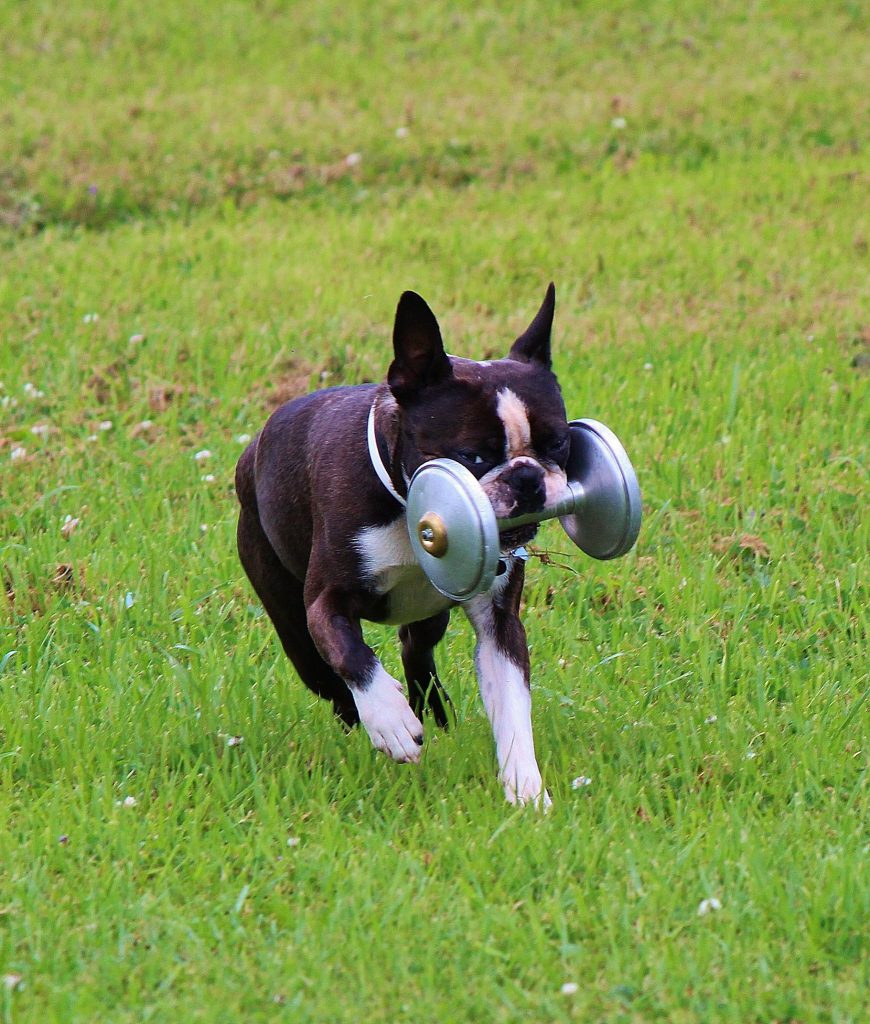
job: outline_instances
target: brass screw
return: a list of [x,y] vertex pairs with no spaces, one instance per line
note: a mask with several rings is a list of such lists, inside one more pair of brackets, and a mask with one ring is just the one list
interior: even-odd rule
[[448,546],[447,526],[438,514],[433,512],[427,512],[418,522],[418,535],[423,548],[434,557],[441,558],[447,552]]

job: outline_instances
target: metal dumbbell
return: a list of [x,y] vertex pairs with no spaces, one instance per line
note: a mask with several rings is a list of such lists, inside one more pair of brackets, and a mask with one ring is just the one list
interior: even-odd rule
[[480,483],[467,469],[450,459],[436,459],[422,465],[411,478],[407,500],[407,525],[415,555],[431,583],[448,598],[463,602],[489,589],[496,577],[500,555],[500,532],[558,517],[567,535],[583,552],[597,559],[611,559],[627,553],[635,544],[641,524],[641,496],[635,472],[621,443],[607,426],[587,418],[570,422],[570,448],[566,471],[568,482],[564,495],[554,504],[538,512],[498,520]]

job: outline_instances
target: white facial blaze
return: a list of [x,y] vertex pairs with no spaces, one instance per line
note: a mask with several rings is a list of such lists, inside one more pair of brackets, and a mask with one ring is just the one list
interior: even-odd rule
[[504,425],[506,438],[506,455],[508,460],[528,452],[531,446],[531,433],[527,408],[521,399],[510,389],[505,388],[498,392],[496,410],[499,417]]

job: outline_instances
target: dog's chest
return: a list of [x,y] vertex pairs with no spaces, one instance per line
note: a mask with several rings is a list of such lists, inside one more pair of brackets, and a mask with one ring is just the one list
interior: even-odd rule
[[418,564],[412,550],[404,516],[386,526],[364,528],[356,537],[355,544],[361,556],[363,571],[367,580],[387,601],[387,615],[381,621],[391,624],[402,624],[425,619],[451,606],[452,602],[433,587]]

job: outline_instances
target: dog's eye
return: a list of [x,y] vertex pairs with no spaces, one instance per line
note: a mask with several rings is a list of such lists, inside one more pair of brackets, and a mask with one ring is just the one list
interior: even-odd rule
[[466,466],[470,468],[478,470],[491,464],[491,460],[479,452],[472,451],[457,452],[457,460]]
[[570,443],[570,439],[567,435],[557,439],[555,439],[548,444],[546,449],[548,458],[555,462],[560,463],[567,457]]

